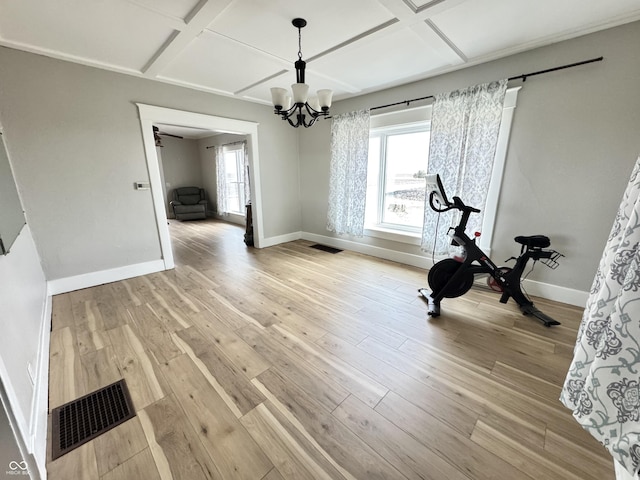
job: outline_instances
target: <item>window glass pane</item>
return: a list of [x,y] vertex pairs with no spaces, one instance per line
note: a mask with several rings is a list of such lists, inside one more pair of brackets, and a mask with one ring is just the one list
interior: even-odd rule
[[225,152],[224,157],[226,174],[227,194],[227,204],[229,212],[241,215],[245,215],[244,184],[244,154],[242,150],[230,150]]
[[236,152],[231,152],[225,153],[224,157],[225,161],[225,170],[227,182],[233,182],[237,181],[237,167]]
[[386,154],[384,194],[381,216],[382,223],[394,224],[414,228],[421,228],[423,221],[424,209],[425,181],[428,159],[429,132],[416,132],[386,136]]

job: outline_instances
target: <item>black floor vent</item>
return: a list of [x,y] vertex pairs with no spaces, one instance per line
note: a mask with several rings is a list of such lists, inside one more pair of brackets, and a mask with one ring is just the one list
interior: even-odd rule
[[343,250],[324,245],[319,244],[310,245],[312,249],[313,248],[324,251],[330,253],[335,254],[343,251]]
[[104,433],[136,415],[127,386],[124,379],[61,406],[55,408],[52,413],[52,461]]

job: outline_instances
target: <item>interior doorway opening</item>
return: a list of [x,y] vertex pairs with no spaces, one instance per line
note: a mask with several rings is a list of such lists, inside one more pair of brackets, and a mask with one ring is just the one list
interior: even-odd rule
[[263,230],[262,201],[261,197],[257,123],[154,106],[137,103],[139,113],[151,190],[163,261],[166,269],[174,268],[174,262],[168,226],[161,169],[157,153],[153,130],[153,125],[158,123],[170,125],[175,125],[246,136],[249,161],[249,166],[252,212],[254,245],[260,249],[264,239]]

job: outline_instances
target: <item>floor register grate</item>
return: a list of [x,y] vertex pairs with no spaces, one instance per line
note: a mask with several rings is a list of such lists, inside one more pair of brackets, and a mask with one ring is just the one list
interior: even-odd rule
[[335,254],[343,251],[343,250],[320,244],[316,244],[309,246],[312,248],[316,249],[330,253]]
[[75,400],[55,408],[52,412],[52,461],[61,456],[106,432],[136,415],[125,380],[123,379]]

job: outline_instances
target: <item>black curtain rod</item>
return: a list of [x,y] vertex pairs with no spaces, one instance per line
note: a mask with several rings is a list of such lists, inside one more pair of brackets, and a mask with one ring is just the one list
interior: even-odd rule
[[[245,143],[246,141],[247,140],[243,140],[241,141],[237,141],[220,145],[221,146],[225,146],[237,144],[241,143]],[[218,145],[214,145],[210,146],[206,146],[205,148],[207,149],[214,148]]]
[[[565,69],[596,62],[602,61],[604,57],[600,55],[600,57],[560,66],[538,71],[519,75],[508,78],[508,81],[516,80],[520,79],[524,82],[530,77],[543,74]],[[375,110],[403,104],[409,105],[411,103],[418,101],[430,99],[434,98],[434,95],[430,95],[422,97],[388,104],[374,107],[371,107],[370,110]]]

